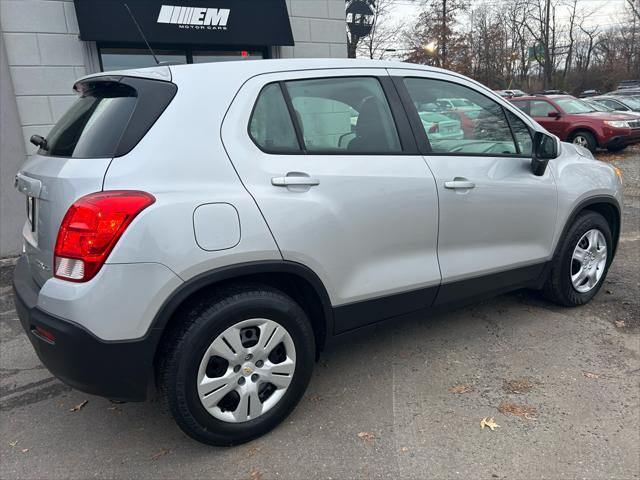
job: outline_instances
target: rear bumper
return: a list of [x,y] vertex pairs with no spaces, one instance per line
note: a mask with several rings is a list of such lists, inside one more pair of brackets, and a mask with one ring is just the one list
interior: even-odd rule
[[[141,401],[146,399],[149,385],[152,378],[154,352],[157,339],[147,338],[131,341],[102,341],[81,326],[45,312],[37,307],[38,287],[33,280],[25,257],[21,257],[16,265],[13,282],[15,304],[21,324],[41,361],[53,375],[72,387],[82,391],[116,400],[131,401]],[[36,326],[53,335],[54,341],[46,340],[36,330]]]

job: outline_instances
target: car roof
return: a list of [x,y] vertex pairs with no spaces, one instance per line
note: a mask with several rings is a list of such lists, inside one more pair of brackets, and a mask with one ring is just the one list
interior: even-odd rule
[[200,77],[204,76],[229,75],[238,78],[248,78],[262,74],[291,71],[325,69],[348,68],[390,68],[442,73],[461,78],[468,78],[449,70],[429,66],[398,61],[382,60],[360,59],[304,58],[296,58],[294,59],[267,59],[191,64],[167,65],[161,64],[157,66],[132,70],[122,70],[96,73],[85,76],[76,81],[80,83],[89,79],[102,76],[134,76],[161,79],[171,81],[174,73],[183,77],[191,75]]

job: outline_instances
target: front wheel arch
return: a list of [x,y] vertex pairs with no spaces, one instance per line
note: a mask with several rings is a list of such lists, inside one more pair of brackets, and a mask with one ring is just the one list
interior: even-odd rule
[[554,257],[557,253],[559,248],[569,229],[579,214],[586,210],[594,211],[601,214],[605,218],[611,229],[613,239],[612,252],[615,256],[619,239],[621,223],[621,210],[620,205],[614,196],[595,196],[584,200],[577,205],[572,211],[566,221],[561,234],[558,239],[554,249]]
[[589,128],[585,127],[578,127],[571,130],[567,135],[567,141],[573,144],[573,138],[580,133],[584,132],[588,134],[593,137],[594,143],[594,151],[600,144],[598,137],[595,131]]

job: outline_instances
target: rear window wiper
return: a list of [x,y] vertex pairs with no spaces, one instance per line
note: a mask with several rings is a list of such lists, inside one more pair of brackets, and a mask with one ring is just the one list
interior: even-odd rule
[[30,139],[30,142],[34,145],[44,150],[48,150],[47,141],[45,138],[39,135],[32,135]]

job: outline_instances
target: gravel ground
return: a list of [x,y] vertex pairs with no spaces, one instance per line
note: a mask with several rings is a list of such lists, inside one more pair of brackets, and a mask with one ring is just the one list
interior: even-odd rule
[[[617,154],[599,154],[600,159],[622,167],[625,183],[625,218],[619,251],[603,289],[590,305],[576,309],[557,308],[530,292],[517,292],[437,317],[390,322],[332,347],[317,365],[310,387],[300,405],[284,424],[261,439],[235,448],[221,449],[202,446],[185,437],[156,403],[111,405],[107,400],[72,390],[50,376],[38,360],[17,321],[10,292],[11,267],[0,267],[0,478],[204,478],[208,479],[399,478],[591,478],[614,479],[640,478],[640,268],[640,147]],[[494,431],[480,428],[480,420],[492,416],[500,427]],[[87,400],[82,409],[69,411]]]

